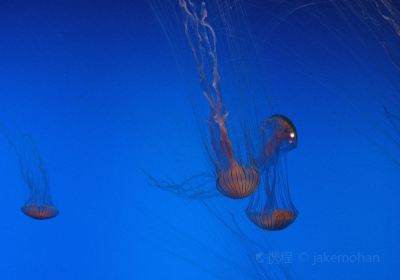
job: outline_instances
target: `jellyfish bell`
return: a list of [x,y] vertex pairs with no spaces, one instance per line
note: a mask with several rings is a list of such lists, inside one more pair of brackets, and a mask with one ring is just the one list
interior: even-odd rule
[[282,152],[287,152],[296,148],[298,141],[298,136],[296,128],[294,124],[288,117],[281,115],[276,114],[269,117],[262,122],[260,130],[260,139],[259,141],[261,149],[260,153],[256,161],[257,166],[261,173],[268,172],[269,165],[274,165],[278,160]]
[[278,147],[280,151],[288,151],[293,149],[297,147],[298,137],[296,128],[294,124],[288,117],[281,115],[272,115],[264,121],[261,127],[261,133],[269,137],[273,141],[273,145],[272,149],[277,149]]
[[277,163],[268,169],[268,173],[263,175],[263,185],[259,187],[255,193],[251,198],[248,206],[246,210],[246,214],[250,220],[257,226],[265,230],[276,231],[285,229],[295,221],[298,215],[298,211],[292,201],[287,180],[286,170],[279,164]]
[[247,214],[250,220],[259,227],[266,230],[275,231],[282,230],[286,228],[294,222],[297,217],[297,211],[295,210],[280,209],[268,210],[267,209],[262,212],[253,212],[255,213],[248,212]]
[[21,209],[22,212],[26,215],[34,219],[40,220],[44,220],[53,218],[57,216],[59,212],[59,210],[53,205],[45,205],[29,204],[25,204]]
[[235,162],[226,170],[221,170],[217,172],[217,179],[216,184],[219,191],[226,196],[235,199],[241,199],[253,194],[260,182],[260,176],[258,170],[253,166],[248,167],[244,167]]

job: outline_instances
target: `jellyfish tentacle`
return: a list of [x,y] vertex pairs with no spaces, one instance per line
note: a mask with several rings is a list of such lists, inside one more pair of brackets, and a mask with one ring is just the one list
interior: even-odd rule
[[382,3],[385,9],[386,9],[386,14],[383,10],[378,3],[375,3],[377,10],[380,15],[393,29],[396,34],[396,35],[400,37],[400,20],[399,22],[400,16],[400,12],[393,4],[388,1],[382,1]]
[[[177,0],[184,14],[184,21],[185,33],[192,51],[200,78],[200,82],[203,89],[203,93],[211,109],[210,116],[208,122],[210,129],[212,145],[219,162],[228,162],[228,167],[235,164],[234,153],[228,130],[226,126],[226,121],[228,114],[222,101],[222,97],[220,87],[220,76],[218,67],[217,44],[216,34],[214,30],[207,20],[208,14],[205,3],[202,3],[199,16],[195,4],[191,1]],[[210,61],[212,69],[212,78],[208,79],[205,68],[205,60],[207,56]]]
[[209,188],[211,181],[212,175],[207,173],[201,173],[190,176],[185,178],[180,182],[176,182],[170,179],[159,180],[154,177],[147,172],[143,171],[148,179],[148,184],[155,187],[159,188],[163,190],[174,194],[180,197],[190,200],[200,199],[201,200],[209,199],[211,198],[218,197],[221,195],[213,188]]
[[231,142],[227,128],[224,121],[217,123],[212,119],[210,118],[208,122],[210,129],[211,138],[212,146],[218,158],[220,163],[219,167],[225,169],[237,164],[234,155],[233,147]]

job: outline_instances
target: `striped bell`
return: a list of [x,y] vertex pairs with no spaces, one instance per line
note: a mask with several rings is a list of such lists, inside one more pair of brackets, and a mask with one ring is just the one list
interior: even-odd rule
[[260,182],[260,176],[258,170],[254,167],[244,167],[236,163],[232,165],[229,169],[219,171],[217,175],[217,180],[216,184],[219,191],[226,196],[235,199],[240,199],[248,196],[252,194],[256,189]]

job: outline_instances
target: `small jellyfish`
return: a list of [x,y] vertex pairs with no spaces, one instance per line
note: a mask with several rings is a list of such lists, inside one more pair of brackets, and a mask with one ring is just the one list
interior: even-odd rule
[[26,215],[34,219],[43,220],[53,218],[58,215],[59,211],[53,203],[49,188],[47,172],[42,159],[36,146],[32,138],[26,135],[22,135],[18,141],[12,140],[7,134],[6,136],[9,142],[16,152],[20,167],[21,176],[28,189],[28,195],[24,204],[21,208],[21,211]]
[[59,214],[57,213],[59,212],[57,208],[53,205],[47,205],[29,204],[25,204],[21,209],[24,214],[32,218],[40,220],[49,219],[54,217]]
[[260,181],[260,175],[255,165],[251,162],[240,162],[235,156],[234,150],[226,123],[228,114],[222,101],[222,96],[220,86],[220,77],[218,63],[216,39],[216,35],[214,30],[207,20],[208,14],[204,1],[199,9],[192,1],[180,0],[178,2],[183,13],[185,32],[187,39],[192,51],[197,68],[204,95],[209,105],[211,110],[208,123],[210,134],[211,149],[210,156],[214,166],[216,177],[216,185],[218,190],[224,195],[231,198],[238,199],[246,197],[252,194],[256,189]]
[[271,230],[281,230],[287,227],[294,221],[296,217],[296,213],[289,210],[284,210],[276,209],[271,211],[265,210],[264,212],[258,213],[249,214],[249,217],[255,224],[264,229]]
[[286,117],[282,115],[273,115],[268,118],[262,123],[260,131],[261,133],[262,150],[258,159],[257,164],[258,168],[263,169],[267,168],[270,163],[274,162],[281,152],[289,151],[297,147],[298,138],[297,135],[297,131],[292,121]]
[[294,149],[297,145],[297,132],[295,126],[287,117],[279,115],[273,115],[264,122],[261,128],[262,139],[265,141],[259,160],[259,166],[263,169],[262,184],[258,189],[256,193],[252,196],[246,211],[247,215],[251,221],[261,228],[267,230],[281,230],[293,223],[297,216],[298,212],[293,203],[290,195],[286,172],[286,165],[284,157],[285,152]]

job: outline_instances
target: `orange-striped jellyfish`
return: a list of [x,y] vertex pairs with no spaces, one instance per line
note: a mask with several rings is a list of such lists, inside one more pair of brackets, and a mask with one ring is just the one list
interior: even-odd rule
[[217,109],[213,108],[223,107],[218,99],[215,103],[210,102],[212,110],[209,123],[211,138],[211,144],[215,154],[214,163],[217,177],[216,182],[217,189],[223,194],[228,197],[237,199],[246,197],[252,194],[260,183],[260,178],[258,170],[255,165],[250,164],[246,166],[238,162],[235,158],[233,149],[226,125],[226,121],[227,113],[222,113]]
[[210,107],[210,115],[208,121],[211,151],[210,154],[212,163],[214,165],[217,189],[224,195],[231,198],[238,199],[246,197],[252,194],[256,189],[260,182],[260,176],[257,167],[251,160],[247,162],[238,159],[235,153],[229,133],[227,125],[228,114],[222,101],[216,44],[216,36],[214,30],[207,20],[207,11],[204,1],[199,9],[193,2],[184,0],[178,0],[181,9],[183,13],[185,32],[194,57],[204,95]]
[[22,135],[20,141],[13,141],[8,137],[9,142],[16,152],[19,162],[21,175],[23,180],[27,187],[28,192],[26,201],[20,210],[26,215],[31,218],[39,220],[51,219],[58,215],[59,211],[52,201],[52,197],[50,191],[47,172],[42,159],[32,138],[26,135]]
[[261,152],[260,158],[258,160],[260,168],[263,168],[262,182],[256,193],[251,198],[246,213],[249,219],[260,228],[267,230],[281,230],[287,227],[294,222],[298,214],[298,212],[291,199],[287,178],[286,169],[286,165],[284,157],[285,152],[292,150],[297,146],[297,132],[295,126],[287,117],[280,115],[274,115],[265,120],[261,128],[261,132],[265,143]]
[[21,209],[24,214],[32,218],[40,220],[49,219],[54,217],[59,214],[57,213],[59,212],[57,208],[53,205],[49,204],[40,205],[36,203],[32,203],[34,204],[25,204]]
[[297,131],[292,121],[288,118],[282,115],[272,115],[263,122],[260,129],[261,137],[261,142],[263,143],[259,158],[258,157],[257,162],[258,168],[262,169],[266,169],[272,162],[276,161],[276,157],[282,152],[288,151],[296,148],[298,140]]

